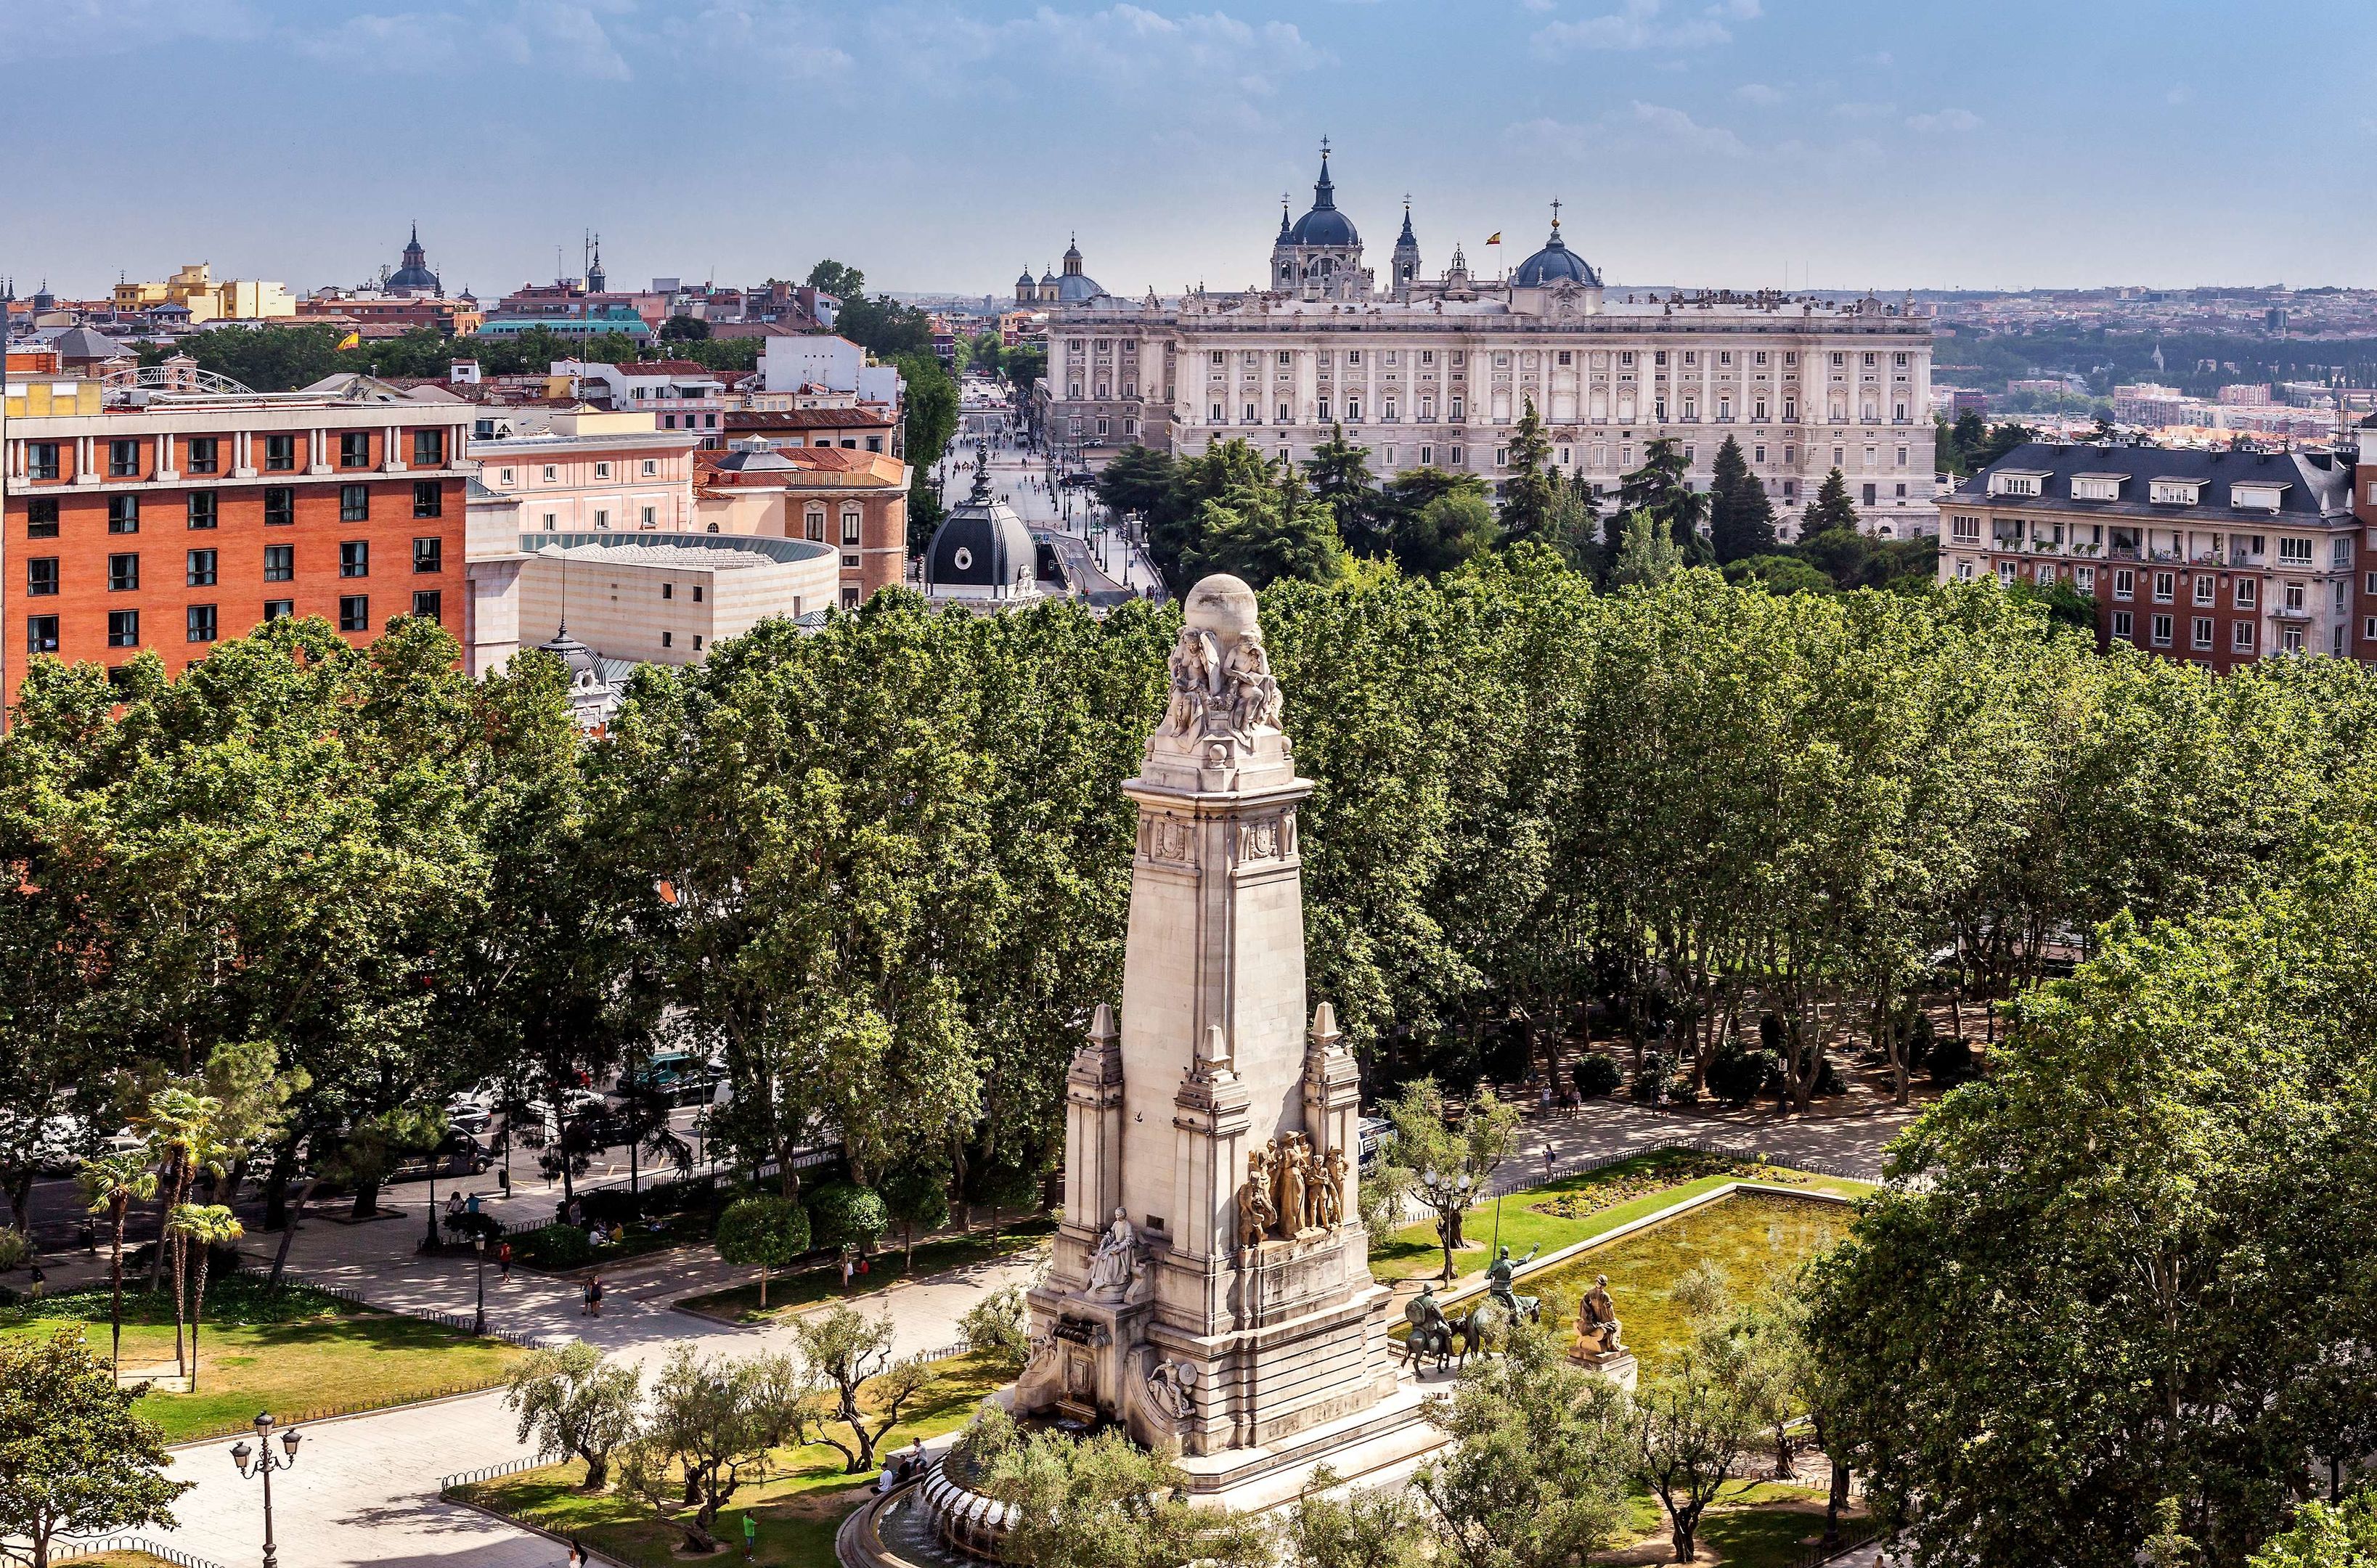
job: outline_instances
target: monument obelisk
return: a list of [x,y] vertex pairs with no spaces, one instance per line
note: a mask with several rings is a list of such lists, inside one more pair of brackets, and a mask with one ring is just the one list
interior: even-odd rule
[[1358,1211],[1357,1072],[1325,1004],[1308,1015],[1297,808],[1313,786],[1297,776],[1250,589],[1233,576],[1212,576],[1188,594],[1165,713],[1148,740],[1140,774],[1121,786],[1139,808],[1120,1023],[1105,1005],[1069,1071],[1065,1203],[1049,1278],[1031,1293],[1033,1354],[1013,1400],[1018,1408],[1121,1421],[1140,1442],[1179,1456],[1197,1490],[1225,1490],[1236,1478],[1377,1435],[1360,1417],[1397,1393]]

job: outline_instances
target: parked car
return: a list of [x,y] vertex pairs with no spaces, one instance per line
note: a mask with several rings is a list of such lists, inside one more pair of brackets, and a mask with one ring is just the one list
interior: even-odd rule
[[447,1107],[447,1119],[449,1126],[467,1133],[483,1134],[488,1130],[492,1117],[489,1107],[478,1102],[458,1098]]

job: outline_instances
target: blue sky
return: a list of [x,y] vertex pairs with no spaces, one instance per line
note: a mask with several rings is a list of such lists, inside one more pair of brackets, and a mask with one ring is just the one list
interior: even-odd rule
[[937,0],[0,0],[1,271],[80,293],[203,257],[221,275],[353,282],[394,257],[414,218],[448,281],[491,296],[575,259],[581,229],[599,229],[614,283],[665,275],[754,281],[835,255],[885,287],[1009,290],[1019,268],[1052,264],[1076,229],[1092,273],[1118,293],[1258,280],[1284,190],[1307,206],[1320,137],[1333,139],[1339,195],[1382,269],[1408,191],[1427,270],[1499,228],[1511,263],[1539,242],[1557,196],[1571,239],[1615,281],[1890,288],[2275,281],[2377,284],[2377,4],[2363,0],[1145,0],[1140,4]]

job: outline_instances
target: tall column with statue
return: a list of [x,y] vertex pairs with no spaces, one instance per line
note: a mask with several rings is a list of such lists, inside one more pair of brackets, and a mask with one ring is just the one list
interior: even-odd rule
[[1050,1276],[1031,1294],[1033,1356],[1014,1397],[1019,1407],[1122,1421],[1142,1442],[1180,1454],[1193,1478],[1226,1476],[1236,1455],[1362,1413],[1396,1390],[1358,1209],[1357,1073],[1327,1004],[1308,1008],[1297,808],[1313,787],[1297,774],[1251,591],[1235,577],[1212,576],[1187,594],[1166,711],[1149,737],[1139,776],[1121,786],[1140,808],[1120,1018],[1102,1005],[1069,1077],[1066,1203]]

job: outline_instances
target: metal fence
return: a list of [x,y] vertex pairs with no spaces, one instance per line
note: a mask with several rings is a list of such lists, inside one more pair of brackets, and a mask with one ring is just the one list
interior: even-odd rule
[[[1876,1177],[1833,1162],[1758,1150],[1753,1144],[1705,1135],[1691,1137],[1670,1135],[1614,1152],[1556,1157],[1548,1171],[1533,1156],[1513,1154],[1503,1160],[1500,1172],[1481,1184],[1470,1200],[1472,1206],[1607,1168],[1660,1152],[1678,1150],[1721,1155],[1830,1178],[1870,1181]],[[1431,1218],[1434,1212],[1413,1195],[1404,1199],[1397,1225],[1417,1224]]]
[[567,1463],[538,1456],[529,1456],[499,1464],[447,1475],[440,1478],[437,1486],[438,1494],[443,1498],[457,1489],[501,1477],[543,1467],[556,1463]]
[[1810,1548],[1794,1562],[1793,1568],[1815,1568],[1842,1560],[1849,1553],[1858,1551],[1882,1538],[1887,1533],[1878,1522],[1869,1517],[1845,1522],[1835,1540],[1828,1544],[1821,1542]]
[[185,1568],[224,1568],[212,1561],[142,1537],[133,1536],[111,1536],[86,1540],[53,1541],[49,1550],[49,1560],[54,1562],[123,1551],[140,1551]]
[[[448,1327],[467,1335],[474,1334],[475,1316],[472,1313],[451,1312],[426,1307],[409,1307],[371,1299],[359,1290],[302,1271],[283,1269],[281,1284],[293,1284],[366,1309],[407,1316]],[[535,1348],[547,1335],[523,1334],[490,1327],[475,1336],[501,1340],[526,1348]],[[248,1266],[238,1271],[245,1276],[262,1282],[269,1280],[269,1270]]]

